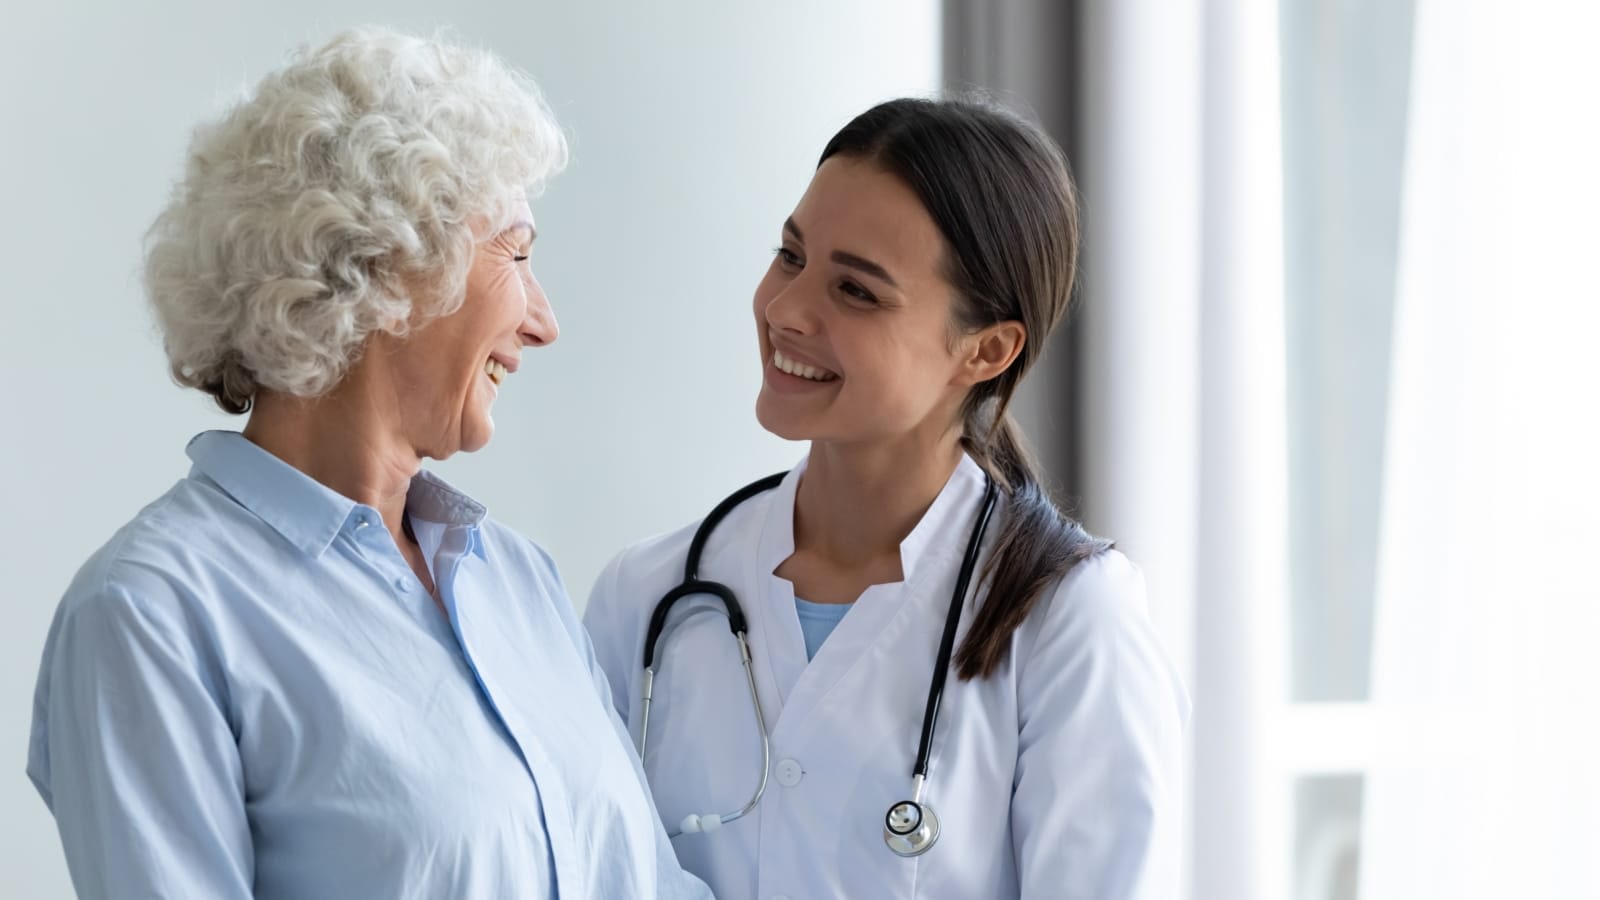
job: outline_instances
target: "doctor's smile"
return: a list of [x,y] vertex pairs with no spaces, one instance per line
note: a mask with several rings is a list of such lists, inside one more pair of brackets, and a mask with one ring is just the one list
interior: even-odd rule
[[780,373],[814,383],[825,383],[839,380],[840,376],[836,373],[821,367],[808,364],[784,355],[782,351],[774,350],[771,359],[771,367]]

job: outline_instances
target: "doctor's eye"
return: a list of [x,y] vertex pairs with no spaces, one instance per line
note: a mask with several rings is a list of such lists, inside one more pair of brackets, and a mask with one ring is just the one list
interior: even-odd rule
[[800,255],[792,251],[785,247],[781,246],[773,249],[774,254],[782,266],[787,269],[797,269],[803,267],[804,262]]
[[845,280],[840,283],[839,290],[853,299],[875,305],[878,301],[875,295],[855,282],[849,280]]

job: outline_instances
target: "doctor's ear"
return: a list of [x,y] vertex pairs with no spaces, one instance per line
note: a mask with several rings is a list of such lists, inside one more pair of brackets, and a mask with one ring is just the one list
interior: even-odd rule
[[1022,323],[1013,320],[998,322],[965,336],[961,343],[963,358],[958,382],[966,387],[993,379],[1006,371],[1021,353],[1026,341],[1026,330]]

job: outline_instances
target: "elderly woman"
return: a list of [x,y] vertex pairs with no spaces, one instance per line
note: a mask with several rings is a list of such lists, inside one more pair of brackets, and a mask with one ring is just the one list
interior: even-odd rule
[[80,896],[585,898],[709,897],[706,887],[679,869],[608,697],[608,687],[549,556],[487,515],[483,506],[422,469],[420,461],[483,448],[493,433],[492,405],[526,351],[557,339],[556,319],[527,262],[536,234],[527,194],[564,163],[565,142],[533,84],[486,53],[371,29],[346,34],[264,79],[251,97],[194,136],[186,175],[149,235],[146,280],[175,378],[249,418],[243,432],[205,432],[190,442],[191,473],[141,512],[84,565],[62,600],[44,650],[27,771],[55,816]]

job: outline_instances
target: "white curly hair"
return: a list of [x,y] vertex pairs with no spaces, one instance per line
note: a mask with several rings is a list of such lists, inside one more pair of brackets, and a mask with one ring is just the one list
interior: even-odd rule
[[218,119],[196,129],[185,172],[146,238],[144,280],[176,382],[208,392],[226,412],[246,413],[260,388],[310,398],[336,386],[374,331],[403,334],[413,322],[458,310],[474,245],[508,226],[518,194],[535,191],[566,164],[567,142],[534,82],[485,51],[370,27],[342,33],[317,50],[302,50]]

